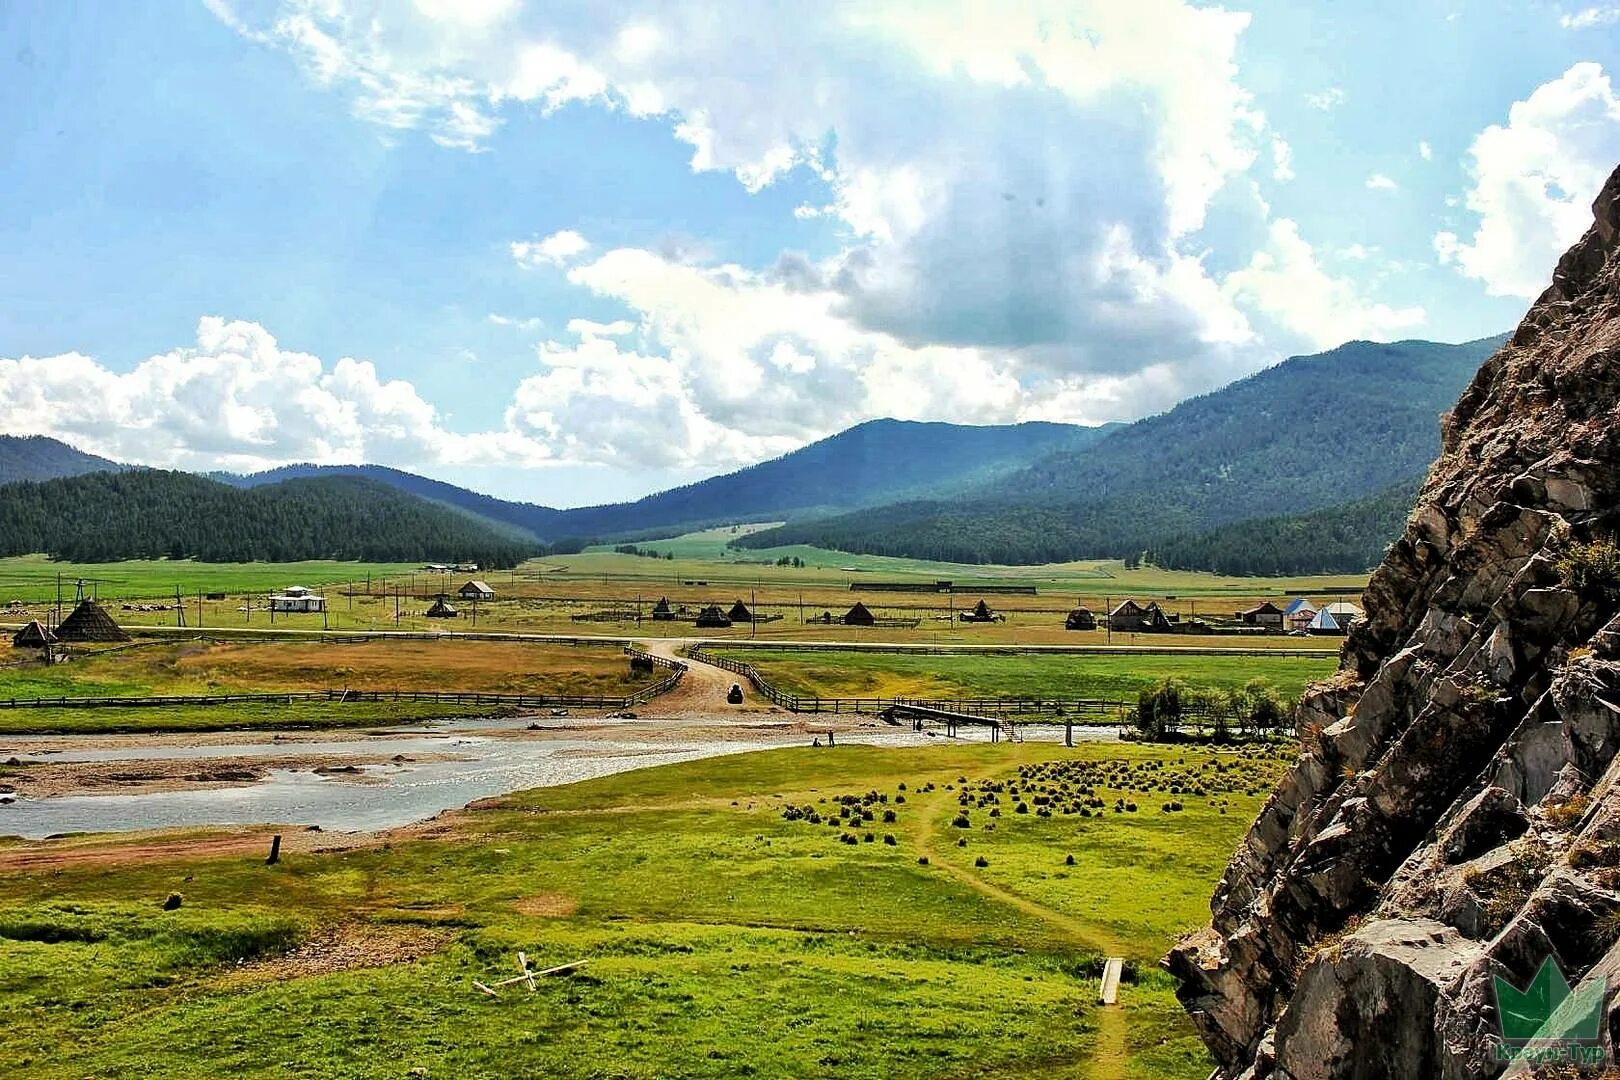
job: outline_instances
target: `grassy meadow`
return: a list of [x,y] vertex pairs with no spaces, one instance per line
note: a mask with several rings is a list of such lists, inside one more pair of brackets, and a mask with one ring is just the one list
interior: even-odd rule
[[[66,842],[81,857],[30,863],[51,844],[0,844],[1,1053],[15,1071],[44,1078],[113,1075],[215,1076],[884,1077],[988,1076],[1202,1078],[1211,1066],[1154,961],[1180,932],[1205,920],[1207,895],[1281,765],[1275,757],[1142,746],[1001,745],[779,750],[670,766],[519,794],[373,846],[295,853],[267,868],[260,840],[198,858],[184,844],[143,851],[125,838]],[[588,968],[489,998],[471,986],[513,974],[519,949],[539,968],[588,958]],[[1096,1006],[1096,976],[1106,954],[1130,960],[1120,1007]]]
[[[451,691],[527,694],[623,696],[657,679],[657,674],[632,671],[620,648],[605,646],[570,646],[522,642],[371,640],[339,643],[292,641],[217,642],[191,640],[154,642],[78,654],[72,660],[47,667],[37,663],[13,663],[9,645],[0,645],[0,700],[70,697],[134,697],[150,695],[214,695],[333,689]],[[255,703],[148,709],[0,709],[0,732],[144,730],[199,730],[224,728],[337,726],[453,715],[489,715],[491,708],[402,701],[276,705]]]
[[1168,677],[1181,678],[1194,687],[1235,689],[1255,678],[1265,678],[1289,698],[1297,698],[1309,683],[1331,676],[1338,662],[1334,656],[1172,655],[1061,654],[1057,655],[915,655],[870,651],[801,651],[749,648],[718,652],[753,664],[775,687],[798,696],[947,698],[1005,696],[1115,700],[1134,700],[1138,691]]

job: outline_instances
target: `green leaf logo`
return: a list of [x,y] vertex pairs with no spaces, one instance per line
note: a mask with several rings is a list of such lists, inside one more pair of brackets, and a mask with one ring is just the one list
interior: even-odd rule
[[1572,991],[1563,973],[1550,955],[1543,963],[1531,983],[1522,991],[1500,977],[1494,979],[1499,1025],[1503,1040],[1510,1044],[1562,1042],[1598,1042],[1603,1001],[1606,991],[1606,980],[1598,979],[1578,991]]

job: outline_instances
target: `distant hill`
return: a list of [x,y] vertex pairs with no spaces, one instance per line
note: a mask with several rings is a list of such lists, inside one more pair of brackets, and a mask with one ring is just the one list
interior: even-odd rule
[[1147,563],[1169,569],[1202,570],[1234,576],[1267,576],[1354,573],[1366,571],[1379,563],[1390,545],[1400,536],[1416,500],[1421,481],[1413,479],[1366,498],[1291,516],[1252,519],[1196,534],[1171,535],[1152,542],[1141,557]]
[[400,470],[370,465],[293,465],[247,476],[217,475],[223,481],[247,488],[295,477],[357,475],[523,531],[527,535],[553,544],[590,539],[627,539],[745,521],[775,520],[840,511],[906,498],[944,494],[1010,474],[1057,449],[1075,449],[1096,441],[1109,429],[1047,423],[976,426],[887,420],[869,421],[773,460],[630,502],[564,510],[496,498]]
[[121,470],[124,466],[110,460],[86,453],[58,440],[43,436],[22,436],[0,435],[0,485],[26,480],[45,480],[96,472]]
[[1037,563],[1087,557],[1137,557],[1167,537],[1196,535],[1233,522],[1292,515],[1368,497],[1421,476],[1439,451],[1439,415],[1451,406],[1478,367],[1506,339],[1497,337],[1456,345],[1417,341],[1382,344],[1356,341],[1318,355],[1297,357],[1219,390],[1181,403],[1169,412],[1113,430],[1085,447],[1059,449],[1026,468],[952,500],[912,500],[754,533],[735,542],[742,548],[804,543],[858,552],[968,562]]
[[243,490],[187,473],[137,469],[0,486],[0,555],[44,553],[59,559],[97,563],[132,558],[194,558],[210,561],[294,561],[312,559],[384,561],[473,561],[488,567],[507,568],[538,552],[534,542],[520,541],[418,497],[358,476],[302,477]]

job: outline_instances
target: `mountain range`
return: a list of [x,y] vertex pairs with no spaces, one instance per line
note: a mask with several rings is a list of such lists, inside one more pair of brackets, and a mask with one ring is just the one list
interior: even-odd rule
[[[1299,357],[1135,423],[1087,427],[1049,423],[979,426],[874,419],[768,462],[624,503],[568,509],[502,499],[397,469],[373,465],[292,465],[249,475],[215,473],[206,478],[126,467],[47,438],[0,437],[0,482],[51,480],[21,487],[0,503],[0,546],[6,553],[39,550],[105,559],[160,553],[225,558],[267,558],[263,551],[297,551],[280,557],[468,559],[499,565],[541,550],[576,550],[589,541],[646,539],[713,525],[769,521],[787,524],[738,538],[740,548],[797,544],[963,562],[1029,563],[1108,556],[1231,573],[1361,570],[1376,560],[1403,520],[1417,481],[1438,452],[1439,419],[1502,337],[1459,344],[1353,342],[1322,354]],[[259,524],[280,534],[259,543],[244,526],[226,532],[185,525],[217,514]],[[121,511],[119,499],[162,507],[163,522]],[[379,518],[342,505],[362,498],[383,507]],[[288,529],[301,512],[319,529]],[[395,540],[367,536],[387,521]]]

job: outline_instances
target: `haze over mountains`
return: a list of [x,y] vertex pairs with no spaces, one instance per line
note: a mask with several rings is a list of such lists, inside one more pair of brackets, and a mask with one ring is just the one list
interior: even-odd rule
[[[1148,558],[1163,565],[1243,574],[1357,570],[1375,562],[1404,519],[1415,485],[1439,449],[1439,419],[1502,337],[1460,344],[1355,342],[1316,356],[1300,357],[1136,423],[1093,428],[1047,423],[983,426],[874,420],[758,465],[627,503],[569,509],[499,499],[390,467],[292,465],[248,476],[217,474],[207,478],[141,469],[119,484],[93,474],[126,468],[46,438],[0,438],[0,481],[51,480],[17,489],[0,503],[0,546],[8,555],[30,551],[105,559],[162,553],[224,559],[277,558],[473,558],[502,565],[537,549],[571,550],[590,540],[643,539],[722,523],[786,521],[736,542],[749,549],[801,543],[844,550],[975,563],[1036,563],[1088,557]],[[244,524],[222,532],[206,525],[220,514]],[[378,502],[378,515],[345,505]],[[393,539],[368,535],[386,527]]]

